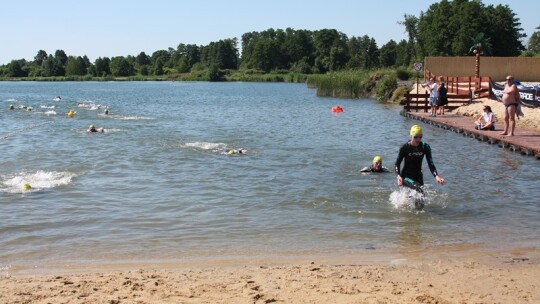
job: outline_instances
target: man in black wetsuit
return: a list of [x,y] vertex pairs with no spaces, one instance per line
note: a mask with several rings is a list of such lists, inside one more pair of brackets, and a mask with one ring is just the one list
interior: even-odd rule
[[[401,146],[395,165],[395,171],[397,175],[397,182],[398,186],[406,186],[419,192],[423,193],[422,185],[423,186],[422,162],[425,155],[430,170],[437,182],[441,185],[445,184],[445,179],[438,175],[437,171],[432,159],[431,150],[430,146],[426,143],[421,141],[422,137],[422,128],[416,124],[411,127],[410,134],[411,138],[408,142]],[[402,170],[400,170],[401,162],[405,160],[404,166]]]

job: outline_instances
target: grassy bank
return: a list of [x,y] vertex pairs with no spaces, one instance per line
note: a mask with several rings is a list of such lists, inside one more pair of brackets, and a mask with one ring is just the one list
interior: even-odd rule
[[398,87],[398,80],[407,80],[411,77],[411,73],[403,69],[383,69],[385,70],[365,71],[349,71],[337,72],[325,74],[309,75],[307,79],[307,85],[312,88],[316,88],[317,92],[317,96],[326,97],[349,98],[353,99],[364,98],[375,98],[381,101],[386,101],[400,98],[394,94],[396,91],[401,92],[405,92],[408,90]]
[[407,80],[412,77],[412,73],[404,69],[385,69],[370,71],[346,71],[309,75],[290,72],[285,70],[269,73],[253,70],[219,70],[211,71],[206,69],[187,73],[175,73],[159,76],[145,76],[139,75],[124,77],[115,77],[111,75],[104,77],[94,77],[89,75],[79,76],[35,77],[11,78],[0,78],[0,81],[230,81],[253,82],[277,82],[306,83],[310,87],[316,89],[317,96],[357,99],[362,98],[375,98],[381,101],[395,101],[401,98],[408,89],[398,85],[398,80]]

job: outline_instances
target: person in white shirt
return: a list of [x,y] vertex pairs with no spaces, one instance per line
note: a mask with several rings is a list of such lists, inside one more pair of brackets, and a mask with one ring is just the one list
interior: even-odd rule
[[486,105],[483,109],[484,113],[478,117],[478,118],[475,122],[477,131],[478,130],[495,130],[495,116],[493,112],[492,111],[490,106]]

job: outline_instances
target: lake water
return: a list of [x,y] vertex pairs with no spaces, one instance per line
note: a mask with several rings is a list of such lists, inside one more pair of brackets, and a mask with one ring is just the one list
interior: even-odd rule
[[[400,107],[384,105],[372,100],[348,100],[316,97],[315,91],[301,84],[169,82],[0,82],[0,269],[67,263],[101,263],[138,260],[151,261],[289,256],[308,254],[350,254],[380,251],[474,246],[475,250],[502,251],[518,248],[538,249],[540,244],[539,161],[423,123],[424,140],[432,146],[435,164],[448,185],[437,187],[424,161],[424,175],[428,190],[428,203],[421,213],[404,204],[393,173],[361,175],[358,170],[370,164],[375,155],[381,155],[385,166],[392,169],[400,145],[407,141],[409,128],[416,123],[399,115]],[[86,133],[90,123],[107,130],[101,134]],[[229,149],[247,148],[246,155],[228,155]],[[330,108],[340,104],[345,110],[340,114],[332,114]],[[32,106],[32,111],[21,109],[9,110],[9,106]],[[66,114],[71,108],[77,112],[74,118],[68,118]],[[32,189],[23,190],[23,183],[31,184]],[[104,106],[109,106],[109,115],[104,115]]]

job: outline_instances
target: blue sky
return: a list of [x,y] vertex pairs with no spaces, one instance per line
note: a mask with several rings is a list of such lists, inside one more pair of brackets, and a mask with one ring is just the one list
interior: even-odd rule
[[[416,0],[409,1],[391,0],[357,1],[343,0],[291,0],[287,1],[231,0],[203,0],[199,1],[165,0],[146,1],[138,0],[88,0],[84,1],[62,0],[17,0],[3,1],[0,22],[0,64],[8,64],[13,58],[32,60],[41,48],[52,55],[58,49],[62,49],[69,55],[80,56],[87,55],[92,62],[99,57],[136,55],[143,51],[150,55],[157,50],[177,47],[178,43],[206,45],[213,41],[230,38],[240,38],[245,32],[292,28],[296,29],[317,30],[326,28],[339,30],[349,37],[367,35],[375,39],[379,47],[392,39],[396,41],[407,38],[403,26],[398,24],[406,13],[418,16],[421,11],[426,11],[430,5],[440,1]],[[520,20],[527,37],[524,44],[540,24],[538,0],[507,1],[483,0],[483,4],[508,4]]]

